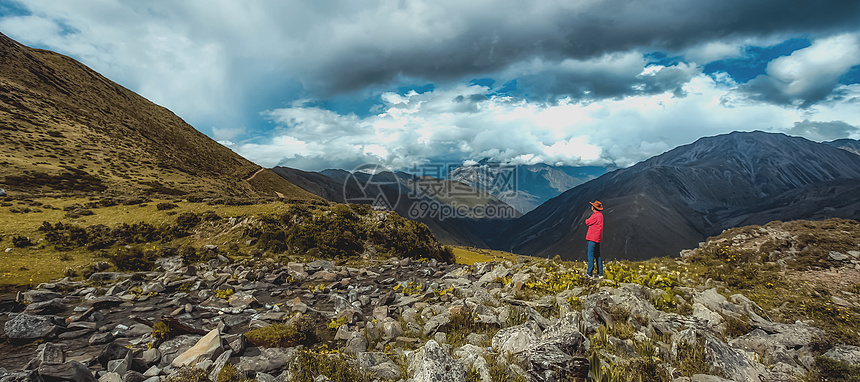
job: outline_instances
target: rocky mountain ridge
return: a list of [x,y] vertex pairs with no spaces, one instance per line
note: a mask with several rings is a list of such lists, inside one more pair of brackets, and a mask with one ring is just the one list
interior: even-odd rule
[[530,212],[546,201],[570,189],[605,173],[605,169],[597,167],[550,166],[545,164],[529,165],[504,165],[488,163],[483,161],[471,166],[460,166],[450,171],[447,178],[467,184],[474,187],[489,191],[501,200],[515,208],[523,214]]
[[773,220],[844,218],[860,219],[860,195],[855,191],[860,185],[860,157],[843,150],[797,137],[760,132],[736,133],[703,138],[690,145],[682,146],[628,168],[615,171],[576,187],[549,201],[521,218],[500,224],[496,235],[484,239],[492,247],[527,254],[549,257],[559,255],[566,259],[584,259],[585,219],[589,211],[588,201],[601,200],[605,206],[606,232],[602,252],[610,258],[637,259],[671,255],[727,228],[751,224],[763,224]]

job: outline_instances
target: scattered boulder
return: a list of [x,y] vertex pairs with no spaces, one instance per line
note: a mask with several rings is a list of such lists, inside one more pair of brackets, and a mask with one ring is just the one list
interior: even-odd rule
[[193,366],[198,362],[205,359],[211,360],[221,354],[223,350],[221,344],[222,340],[219,328],[215,328],[202,338],[193,346],[175,358],[171,363],[172,367],[179,368],[186,366]]
[[84,365],[77,361],[71,361],[60,364],[43,364],[38,369],[38,373],[41,378],[47,381],[63,381],[86,382],[96,382],[97,380],[89,369]]
[[434,340],[429,340],[422,348],[410,355],[408,368],[408,372],[413,379],[417,382],[465,382],[465,370],[462,364],[448,355],[440,345]]
[[20,313],[5,323],[4,328],[7,337],[11,340],[33,340],[48,337],[52,335],[58,330],[58,326],[56,325],[51,317],[33,315],[25,313]]
[[860,366],[860,347],[847,345],[837,345],[827,351],[823,356],[832,359],[849,363],[855,366]]

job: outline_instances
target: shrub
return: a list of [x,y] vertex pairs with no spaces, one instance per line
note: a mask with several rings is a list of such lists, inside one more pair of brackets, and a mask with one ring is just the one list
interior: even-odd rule
[[12,243],[14,247],[21,248],[28,247],[33,245],[30,238],[25,236],[16,235],[12,237]]
[[311,319],[305,316],[301,316],[294,320],[290,325],[280,324],[274,324],[264,327],[248,331],[244,334],[253,345],[260,347],[293,347],[299,345],[311,346],[318,341],[318,337],[314,329],[314,324]]
[[156,209],[160,211],[173,209],[179,207],[176,204],[167,202],[163,202],[156,205]]
[[297,355],[296,359],[290,366],[290,373],[294,381],[305,382],[314,382],[318,376],[323,375],[333,382],[358,382],[371,381],[371,377],[366,373],[362,372],[360,368],[351,360],[340,354],[320,354],[308,349],[301,349]]
[[217,257],[217,252],[212,250],[200,249],[196,249],[190,246],[183,246],[178,249],[178,254],[182,259],[184,264],[188,265],[200,262],[205,262],[216,257]]
[[815,359],[816,372],[811,373],[814,380],[837,382],[860,382],[860,366],[856,366],[846,362],[832,359],[822,356],[817,356]]
[[749,322],[749,318],[746,316],[742,316],[742,318],[738,318],[734,316],[730,315],[724,315],[726,329],[725,330],[725,335],[728,337],[738,337],[748,333],[753,330],[752,326]]
[[695,374],[710,374],[710,365],[705,358],[704,349],[704,342],[698,341],[691,344],[683,341],[678,343],[678,351],[673,363],[677,365],[678,372],[683,376],[690,377]]
[[164,381],[168,382],[210,382],[207,371],[203,369],[194,367],[187,367],[180,369],[178,373],[169,377]]
[[112,254],[109,254],[108,257],[119,270],[130,271],[147,271],[153,269],[155,265],[156,255],[155,251],[144,251],[137,247],[121,247]]
[[238,369],[231,363],[226,363],[219,373],[215,382],[249,382],[256,381],[256,379],[248,379],[245,374],[245,373]]
[[165,321],[161,320],[157,322],[152,326],[153,336],[162,340],[167,340],[170,336],[170,327]]
[[178,228],[183,231],[187,231],[192,229],[198,225],[201,221],[201,217],[197,214],[192,212],[185,212],[178,215],[176,219],[176,224]]

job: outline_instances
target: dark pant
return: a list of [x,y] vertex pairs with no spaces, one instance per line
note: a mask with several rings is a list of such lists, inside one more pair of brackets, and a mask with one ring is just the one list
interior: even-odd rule
[[595,242],[591,241],[587,241],[588,245],[588,264],[587,273],[590,277],[594,275],[593,271],[596,265],[597,271],[597,276],[603,276],[603,269],[602,260],[600,254],[600,243]]

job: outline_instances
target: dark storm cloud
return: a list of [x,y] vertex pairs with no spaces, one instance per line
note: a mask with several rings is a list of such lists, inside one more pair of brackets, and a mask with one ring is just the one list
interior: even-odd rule
[[793,127],[788,132],[789,134],[802,136],[815,141],[825,141],[845,138],[853,133],[860,132],[860,128],[847,123],[843,121],[832,121],[828,122],[804,120],[801,122],[795,122]]
[[[613,0],[584,3],[561,2],[553,3],[495,3],[490,7],[474,7],[437,3],[423,4],[429,8],[426,16],[420,15],[417,24],[429,29],[389,30],[400,37],[378,37],[378,31],[365,29],[329,47],[337,49],[320,48],[314,66],[307,68],[315,77],[309,86],[333,93],[353,90],[376,84],[388,84],[400,77],[427,79],[433,81],[455,80],[467,76],[501,71],[519,62],[537,57],[549,62],[560,62],[566,59],[588,60],[611,52],[621,52],[633,49],[682,50],[703,42],[725,38],[768,37],[789,34],[829,34],[855,28],[860,12],[860,1],[836,1],[825,4],[806,1],[697,1],[679,0],[645,1]],[[576,79],[562,79],[572,87],[568,90],[562,86],[546,89],[557,93],[578,92],[584,84]],[[330,43],[332,35],[341,35],[336,24],[331,32],[317,36],[321,45]],[[594,88],[597,93],[615,94],[622,90],[609,83],[606,89]],[[380,28],[391,28],[390,22],[376,20]],[[355,21],[366,24],[369,20],[359,18]]]

